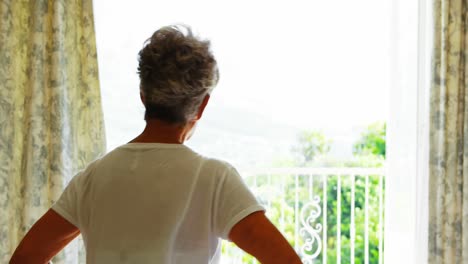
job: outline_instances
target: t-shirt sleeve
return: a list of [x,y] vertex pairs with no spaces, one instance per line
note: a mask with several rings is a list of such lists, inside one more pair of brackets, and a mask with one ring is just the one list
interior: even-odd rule
[[242,179],[238,172],[234,168],[229,167],[224,178],[220,184],[217,192],[215,220],[215,230],[220,237],[229,241],[228,235],[234,225],[247,216],[256,211],[265,211],[265,209],[256,199]]
[[57,201],[52,205],[52,209],[75,226],[81,229],[83,220],[83,209],[86,205],[84,204],[86,195],[85,193],[89,188],[89,175],[91,174],[93,166],[93,162],[84,170],[76,174],[70,181]]

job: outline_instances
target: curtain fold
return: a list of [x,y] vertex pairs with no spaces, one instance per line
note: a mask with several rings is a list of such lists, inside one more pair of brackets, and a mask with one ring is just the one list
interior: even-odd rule
[[[2,0],[0,4],[0,197],[0,263],[6,263],[19,242],[30,227],[51,206],[61,193],[67,182],[82,168],[105,152],[105,141],[104,126],[100,95],[92,4],[92,0]],[[77,241],[57,258],[54,263],[72,263],[83,262],[83,251],[78,249]]]
[[468,4],[466,0],[434,0],[434,45],[432,66],[433,70],[433,76],[430,99],[430,128],[429,207],[429,263],[444,263],[449,264],[468,263],[468,71],[466,64],[468,53],[468,35],[467,31],[468,21]]

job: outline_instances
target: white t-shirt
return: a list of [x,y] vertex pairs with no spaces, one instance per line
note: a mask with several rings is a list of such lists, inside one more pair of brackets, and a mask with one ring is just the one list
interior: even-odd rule
[[256,211],[264,210],[246,186],[236,170],[225,162],[203,157],[182,144],[141,143],[129,143],[118,148],[92,163],[83,171],[77,174],[70,182],[59,199],[51,208],[80,229],[86,247],[87,263],[218,263],[220,252],[220,238],[227,239],[231,228],[244,217]]

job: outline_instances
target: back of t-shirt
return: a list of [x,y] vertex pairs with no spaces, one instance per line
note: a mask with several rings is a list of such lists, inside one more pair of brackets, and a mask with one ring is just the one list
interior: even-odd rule
[[58,213],[80,229],[84,239],[87,253],[87,263],[218,263],[219,255],[220,238],[226,239],[232,226],[249,214],[263,209],[245,185],[236,170],[227,163],[201,156],[182,144],[139,143],[131,143],[122,146],[89,165],[86,169],[73,178],[58,201],[52,208]]

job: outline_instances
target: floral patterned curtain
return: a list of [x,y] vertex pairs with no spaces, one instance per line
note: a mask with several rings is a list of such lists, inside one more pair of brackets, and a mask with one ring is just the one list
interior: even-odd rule
[[[76,172],[105,151],[104,125],[101,105],[94,31],[92,0],[1,0],[0,5],[0,196],[0,263],[7,263],[12,253],[29,228],[42,214],[46,212],[59,196],[66,184]],[[55,259],[53,263],[69,263],[84,262],[78,255],[78,246],[72,246]]]
[[434,0],[434,30],[433,75],[430,104],[430,179],[429,202],[429,263],[459,264],[468,262],[468,70],[466,63],[468,59],[468,13],[467,0]]

